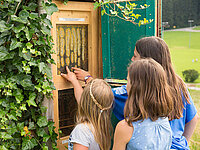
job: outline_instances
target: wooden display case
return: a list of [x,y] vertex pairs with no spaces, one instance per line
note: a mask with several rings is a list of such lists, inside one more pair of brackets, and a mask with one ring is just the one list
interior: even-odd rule
[[[69,1],[65,6],[62,1],[53,1],[58,6],[59,11],[55,13],[51,16],[52,26],[53,24],[52,33],[54,44],[54,49],[56,53],[52,56],[56,63],[56,65],[52,65],[52,69],[53,81],[56,88],[53,92],[54,108],[54,120],[56,128],[55,129],[59,136],[58,139],[58,149],[64,149],[68,142],[68,137],[72,130],[75,124],[75,119],[77,108],[77,103],[74,96],[73,89],[72,85],[61,77],[60,74],[61,72],[66,73],[65,67],[69,65],[69,68],[74,67],[78,67],[83,69],[89,71],[91,75],[95,78],[97,77],[102,78],[102,60],[100,28],[100,19],[99,10],[94,10],[94,6],[92,2],[77,2]],[[81,82],[82,86],[84,86],[84,82]],[[59,130],[63,132],[59,134]]]

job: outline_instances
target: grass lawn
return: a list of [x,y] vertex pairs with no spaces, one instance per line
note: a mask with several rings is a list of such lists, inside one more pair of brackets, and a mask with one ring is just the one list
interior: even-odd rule
[[[191,32],[173,31],[165,31],[164,34],[164,39],[168,45],[170,49],[172,60],[176,73],[180,75],[182,78],[182,71],[186,70],[187,69],[194,69],[198,71],[200,74],[200,40],[199,42],[200,36],[200,32],[195,32],[189,33]],[[200,150],[200,119],[199,121],[193,135],[189,144],[191,149],[192,150]],[[189,90],[190,93],[199,115],[200,117],[200,91],[196,90]],[[189,37],[191,37],[191,44],[189,49],[189,47]],[[200,83],[200,77],[194,82],[199,83]],[[194,60],[198,59],[198,61]],[[199,85],[196,86],[199,87]]]
[[194,30],[200,30],[200,26],[197,26],[192,29]]
[[[164,39],[168,45],[170,49],[172,60],[176,73],[183,78],[182,74],[182,70],[183,71],[187,69],[194,69],[198,71],[200,74],[200,40],[199,42],[200,36],[200,32],[193,32],[175,31],[165,31],[164,34]],[[200,83],[200,76],[196,81],[195,79],[195,83]],[[191,37],[190,45],[190,49],[189,46],[189,37]]]
[[[193,135],[189,144],[191,149],[192,150],[199,150],[200,148],[200,118],[199,120]],[[200,91],[196,90],[189,90],[190,93],[194,103],[197,109],[199,117],[200,115]]]

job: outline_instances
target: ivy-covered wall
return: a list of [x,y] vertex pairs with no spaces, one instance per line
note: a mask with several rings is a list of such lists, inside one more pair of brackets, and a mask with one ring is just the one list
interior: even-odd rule
[[46,12],[41,14],[38,13],[39,8],[37,0],[2,0],[0,3],[0,149],[3,150],[11,149],[16,150],[26,150],[30,149],[39,150],[41,149],[46,150],[48,149],[47,142],[51,143],[51,148],[56,149],[56,141],[57,135],[54,131],[54,123],[47,120],[46,116],[42,116],[46,112],[46,108],[42,104],[45,96],[49,98],[52,96],[51,92],[54,88],[53,84],[51,81],[51,70],[47,65],[55,63],[51,57],[52,51],[52,39],[50,31],[51,23],[47,16],[48,15],[52,15],[53,12],[57,11],[57,6],[49,1],[46,2],[42,1],[41,5]]

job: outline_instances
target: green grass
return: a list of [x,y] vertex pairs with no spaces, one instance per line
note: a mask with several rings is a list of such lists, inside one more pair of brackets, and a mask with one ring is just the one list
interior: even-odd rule
[[[196,128],[192,136],[190,143],[189,143],[191,150],[199,150],[200,148],[200,118],[197,124]],[[200,112],[199,114],[200,110],[200,91],[196,90],[189,90],[190,93],[194,103],[197,109],[198,113],[199,117],[200,116]]]
[[[182,71],[186,70],[187,69],[194,69],[198,71],[200,74],[200,40],[199,42],[200,36],[200,32],[195,32],[189,33],[191,32],[173,31],[167,31],[165,32],[164,33],[164,39],[168,45],[170,49],[173,64],[176,72],[178,74],[182,77]],[[200,118],[199,120],[193,135],[192,136],[190,143],[189,143],[191,150],[200,150]],[[190,93],[199,115],[200,117],[200,91],[196,90],[189,90]],[[196,83],[200,83],[200,77],[194,82]],[[191,44],[189,49],[189,47],[189,37],[191,37]],[[196,61],[192,62],[193,59],[198,59],[197,63]],[[200,87],[200,85],[196,85],[196,87]]]
[[[165,31],[164,34],[164,39],[168,45],[170,49],[172,60],[176,73],[183,78],[182,74],[182,70],[183,71],[187,69],[194,69],[198,71],[200,74],[200,40],[199,42],[200,36],[200,32],[193,32],[175,31]],[[200,83],[200,76],[196,81],[195,79],[195,83]],[[190,45],[190,49],[189,46],[189,37],[191,37]],[[198,59],[198,61],[195,60]],[[194,59],[194,63],[193,61]]]
[[200,26],[197,26],[192,29],[194,30],[200,30]]

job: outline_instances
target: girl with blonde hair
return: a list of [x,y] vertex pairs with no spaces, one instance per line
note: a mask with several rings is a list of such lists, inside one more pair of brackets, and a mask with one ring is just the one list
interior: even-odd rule
[[61,74],[64,78],[71,82],[73,86],[76,99],[78,103],[77,125],[72,132],[69,139],[68,149],[71,150],[109,150],[111,143],[112,128],[110,116],[114,97],[111,88],[104,80],[100,79],[95,79],[88,83],[86,87],[83,90],[74,73],[72,72],[66,67],[68,74]]

